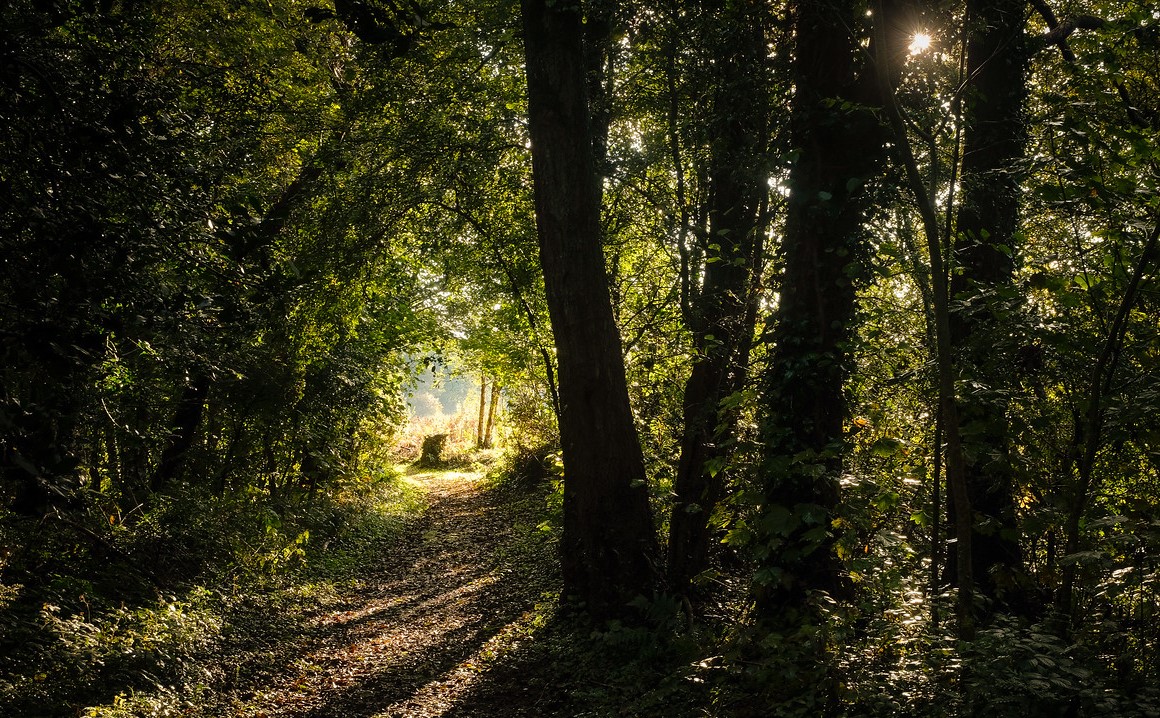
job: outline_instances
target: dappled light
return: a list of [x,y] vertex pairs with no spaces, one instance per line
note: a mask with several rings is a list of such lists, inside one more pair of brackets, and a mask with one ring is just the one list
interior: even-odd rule
[[410,479],[426,492],[427,509],[409,526],[409,538],[384,548],[373,564],[361,567],[359,581],[339,589],[332,606],[309,618],[290,664],[267,686],[239,686],[237,694],[218,696],[219,711],[231,704],[238,715],[295,716],[443,716],[483,677],[491,664],[528,637],[533,606],[549,586],[546,575],[513,570],[496,561],[531,521],[528,501],[487,492],[477,472],[414,472]]
[[454,0],[3,0],[0,4],[0,718],[975,718],[1156,718],[1160,713],[1160,15],[1154,4],[1123,0],[745,1]]

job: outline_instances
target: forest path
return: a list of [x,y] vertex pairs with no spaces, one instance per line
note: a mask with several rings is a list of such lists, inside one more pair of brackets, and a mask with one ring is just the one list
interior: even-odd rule
[[239,715],[287,718],[366,718],[540,715],[525,687],[489,684],[488,669],[516,647],[529,632],[535,605],[545,589],[543,576],[523,575],[518,544],[534,531],[529,501],[511,492],[484,488],[479,473],[413,471],[409,477],[425,489],[429,506],[395,545],[385,546],[378,565],[367,566],[342,599],[314,617],[293,664],[266,686],[251,686],[243,708],[234,703]]

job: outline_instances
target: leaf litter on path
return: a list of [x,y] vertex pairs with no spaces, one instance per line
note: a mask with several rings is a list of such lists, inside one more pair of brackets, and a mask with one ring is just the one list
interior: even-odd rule
[[[230,701],[235,714],[255,718],[436,718],[446,716],[540,716],[526,688],[503,687],[498,693],[521,692],[504,698],[481,684],[487,681],[489,665],[515,648],[529,632],[536,604],[553,580],[546,572],[505,565],[506,546],[515,541],[520,511],[529,512],[528,500],[508,500],[483,487],[478,474],[458,472],[427,472],[411,476],[427,491],[429,506],[417,523],[394,545],[384,546],[380,559],[352,581],[340,599],[313,617],[303,635],[294,640],[295,661],[263,685],[237,686]],[[466,705],[476,695],[483,704]],[[535,527],[535,515],[522,520]]]

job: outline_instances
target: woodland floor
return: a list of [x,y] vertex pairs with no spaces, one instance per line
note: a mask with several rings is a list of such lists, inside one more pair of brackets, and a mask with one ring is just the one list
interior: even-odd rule
[[277,638],[258,652],[282,666],[238,671],[246,677],[215,696],[198,714],[293,718],[545,716],[558,714],[555,693],[544,681],[531,679],[520,653],[539,614],[536,607],[553,583],[551,573],[536,565],[535,555],[549,553],[528,544],[545,543],[534,529],[543,505],[542,495],[527,497],[512,489],[489,489],[478,474],[461,472],[413,472],[410,478],[426,491],[428,508],[409,523],[400,537],[311,615],[308,611],[299,628]]

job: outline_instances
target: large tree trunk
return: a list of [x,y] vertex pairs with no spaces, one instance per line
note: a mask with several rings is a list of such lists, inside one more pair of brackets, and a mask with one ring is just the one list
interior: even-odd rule
[[769,624],[793,623],[814,590],[845,594],[846,584],[833,548],[832,515],[839,502],[839,480],[845,447],[843,425],[847,412],[845,382],[851,371],[857,288],[868,279],[868,250],[863,231],[869,210],[864,186],[879,174],[884,158],[882,130],[870,107],[878,101],[874,83],[861,73],[857,63],[863,52],[854,33],[862,21],[853,1],[817,3],[802,0],[795,5],[796,50],[793,64],[794,92],[790,137],[798,156],[789,176],[790,195],[782,245],[783,271],[774,328],[768,338],[772,353],[762,383],[765,503],[757,527],[761,563],[756,586],[759,615]]
[[1023,26],[1028,3],[1024,0],[968,0],[967,89],[964,98],[965,141],[961,172],[962,197],[957,217],[953,254],[956,271],[952,273],[950,289],[953,302],[950,326],[952,344],[957,348],[960,377],[983,389],[964,393],[959,405],[964,434],[965,478],[973,512],[972,573],[980,593],[1009,607],[1022,606],[1023,560],[1018,538],[1008,434],[1007,401],[1016,371],[1012,361],[1016,350],[1005,330],[1016,300],[1013,285],[1020,193],[1017,166],[1023,156],[1026,140],[1024,113],[1028,56]]
[[601,239],[600,193],[593,162],[586,87],[581,15],[574,3],[522,0],[536,214],[547,301],[557,349],[560,399],[560,430],[565,470],[562,543],[563,595],[580,600],[592,616],[598,619],[626,614],[626,604],[637,595],[647,593],[654,584],[655,537],[650,516],[642,455],[629,403],[619,337],[612,313]]
[[731,452],[738,412],[721,409],[722,400],[744,387],[756,316],[748,310],[761,264],[759,233],[765,231],[758,218],[767,187],[766,154],[769,109],[764,4],[760,2],[706,2],[703,10],[714,13],[720,27],[713,55],[722,58],[710,80],[715,88],[710,179],[709,241],[700,290],[687,314],[697,350],[684,393],[681,452],[673,488],[675,496],[670,524],[668,555],[669,590],[684,594],[691,579],[706,568],[711,538],[709,518],[726,491],[723,464]]

